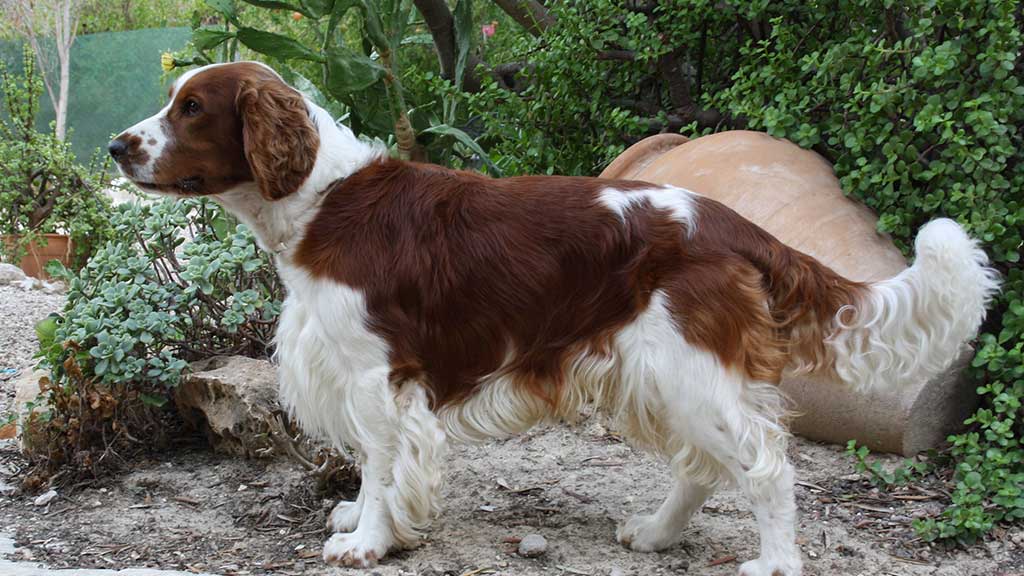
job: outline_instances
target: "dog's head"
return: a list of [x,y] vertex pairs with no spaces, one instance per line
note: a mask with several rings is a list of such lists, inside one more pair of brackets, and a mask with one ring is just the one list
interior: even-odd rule
[[248,182],[254,182],[267,200],[276,200],[294,193],[308,177],[316,160],[319,138],[303,96],[284,82],[271,68],[257,62],[239,62],[208,66],[187,72],[171,86],[169,103],[155,115],[124,131],[108,144],[108,149],[123,174],[143,189],[178,196],[211,195],[222,193]]

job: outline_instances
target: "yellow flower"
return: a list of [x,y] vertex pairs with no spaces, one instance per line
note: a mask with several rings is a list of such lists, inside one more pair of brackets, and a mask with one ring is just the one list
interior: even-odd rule
[[162,53],[160,58],[161,66],[164,72],[169,72],[174,69],[176,64],[174,56],[168,52]]

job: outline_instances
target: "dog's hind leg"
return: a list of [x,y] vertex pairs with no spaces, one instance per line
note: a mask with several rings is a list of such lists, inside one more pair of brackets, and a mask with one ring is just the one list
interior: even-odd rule
[[[694,408],[680,421],[686,429],[686,440],[719,464],[719,471],[735,481],[749,499],[758,524],[761,548],[759,557],[741,564],[739,576],[800,576],[802,564],[795,534],[796,508],[794,497],[794,471],[786,456],[787,433],[780,423],[784,411],[781,397],[775,385],[745,381],[730,370],[722,369],[719,378],[706,388],[706,394],[690,394],[688,404]],[[695,468],[707,468],[699,463]]]

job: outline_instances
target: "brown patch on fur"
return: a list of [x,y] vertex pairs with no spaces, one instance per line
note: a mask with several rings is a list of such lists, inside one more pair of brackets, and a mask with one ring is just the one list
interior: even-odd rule
[[242,82],[237,99],[237,105],[243,120],[243,138],[246,157],[263,196],[269,200],[277,200],[295,192],[309,175],[316,160],[319,138],[318,132],[309,118],[304,98],[300,94],[277,79],[273,78],[259,80],[247,79]]
[[[126,146],[127,153],[121,158],[131,166],[138,165],[143,165],[149,161],[149,153],[141,149],[141,137],[136,135],[131,135],[124,139]],[[130,177],[132,172],[126,171]]]
[[[697,200],[697,225],[693,240],[693,251],[703,253],[703,260],[719,270],[718,286],[731,293],[708,294],[703,306],[696,306],[698,301],[691,299],[690,313],[684,326],[687,334],[716,352],[728,363],[739,365],[754,380],[776,383],[790,359],[797,359],[813,370],[830,370],[832,360],[825,344],[834,316],[843,305],[855,304],[867,289],[865,285],[845,279],[810,256],[784,245],[773,236],[719,202],[702,197]],[[715,338],[698,331],[698,327],[708,328],[720,337]],[[687,278],[694,283],[705,283],[706,279]],[[727,325],[719,328],[710,328],[715,323]],[[722,338],[722,331],[730,333],[727,338]]]
[[483,378],[501,369],[537,395],[553,402],[568,359],[581,350],[606,351],[614,331],[634,319],[650,298],[650,290],[673,258],[671,245],[656,249],[645,240],[658,225],[662,235],[681,236],[679,227],[657,222],[654,214],[638,225],[624,228],[618,216],[595,203],[595,192],[605,187],[650,188],[646,183],[617,183],[586,178],[554,177],[491,178],[429,165],[387,160],[369,165],[331,189],[297,249],[296,261],[316,276],[326,277],[358,288],[365,292],[373,328],[390,342],[393,377],[421,380],[430,388],[435,407],[471,396]]
[[417,379],[430,389],[435,408],[460,401],[473,394],[483,379],[499,373],[510,376],[532,393],[554,403],[569,360],[579,353],[609,354],[614,335],[646,308],[654,291],[662,290],[685,337],[757,381],[777,382],[788,357],[792,335],[806,336],[822,329],[806,326],[812,319],[825,318],[852,288],[812,259],[790,249],[722,205],[700,199],[695,202],[696,224],[692,234],[667,212],[642,201],[634,204],[622,218],[598,202],[599,193],[608,187],[623,191],[656,189],[648,183],[564,177],[527,177],[499,179],[422,164],[383,159],[362,169],[331,188],[296,251],[295,262],[314,275],[349,285],[365,293],[372,329],[390,343],[393,379]]

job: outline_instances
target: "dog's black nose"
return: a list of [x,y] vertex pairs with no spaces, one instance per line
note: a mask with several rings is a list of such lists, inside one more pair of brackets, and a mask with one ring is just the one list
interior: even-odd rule
[[111,141],[108,145],[108,151],[115,160],[119,160],[127,151],[127,145],[122,140],[116,139]]

